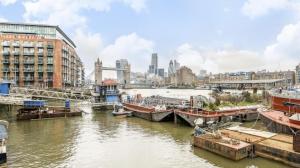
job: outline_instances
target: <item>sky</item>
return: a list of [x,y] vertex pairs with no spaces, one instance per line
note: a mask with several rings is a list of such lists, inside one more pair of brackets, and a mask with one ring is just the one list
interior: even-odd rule
[[158,53],[159,59],[159,67],[167,69],[170,59],[175,59],[183,65],[190,67],[196,74],[202,69],[215,73],[222,72],[255,71],[265,69],[272,71],[287,70],[293,70],[299,64],[300,42],[300,1],[296,0],[188,0],[56,0],[0,0],[0,21],[10,22],[41,23],[59,25],[76,44],[78,53],[84,63],[87,75],[93,71],[94,61],[98,58],[103,61],[103,66],[114,66],[117,59],[126,59],[130,62],[132,71],[146,72],[153,52]]

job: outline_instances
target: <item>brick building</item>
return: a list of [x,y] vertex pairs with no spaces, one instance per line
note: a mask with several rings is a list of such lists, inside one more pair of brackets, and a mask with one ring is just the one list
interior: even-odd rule
[[84,68],[81,60],[75,50],[76,47],[73,41],[57,26],[38,24],[3,23],[0,23],[0,62],[1,66],[0,71],[0,79],[10,80],[15,81],[18,86],[42,87],[59,88],[71,86],[73,87],[82,85],[84,81]]

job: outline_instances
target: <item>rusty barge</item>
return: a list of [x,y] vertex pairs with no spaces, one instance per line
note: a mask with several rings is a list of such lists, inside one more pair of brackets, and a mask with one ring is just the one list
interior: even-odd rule
[[246,121],[253,121],[257,119],[258,117],[258,113],[257,108],[258,110],[259,106],[242,106],[244,107],[228,108],[224,108],[219,110],[213,111],[198,109],[190,109],[182,110],[178,109],[174,110],[175,119],[175,123],[177,123],[177,120],[182,120],[189,124],[191,126],[195,126],[195,125],[194,121],[200,117],[203,121],[203,125],[201,126],[207,126],[208,121],[209,122],[219,122],[224,121],[222,122],[237,121],[241,121],[239,122]]
[[295,142],[300,140],[300,135],[294,136],[288,135],[275,133],[237,126],[219,130],[219,136],[212,136],[205,134],[194,136],[194,146],[199,147],[212,152],[233,160],[240,160],[247,157],[251,157],[256,156],[265,158],[280,162],[288,165],[294,167],[300,167],[300,147],[299,143]]
[[173,113],[173,110],[169,109],[158,109],[154,107],[149,107],[142,105],[131,103],[123,103],[124,108],[127,110],[132,111],[132,115],[139,118],[145,119],[150,121],[161,122],[159,121],[164,121],[174,118],[172,117]]
[[65,107],[47,107],[44,100],[27,100],[25,101],[24,102],[24,107],[22,108],[17,111],[18,112],[16,116],[17,120],[25,120],[44,119],[48,118],[67,117],[82,116],[82,110],[76,109],[72,109],[70,106],[70,102],[68,101],[66,101]]
[[271,109],[261,110],[260,112],[260,116],[262,121],[266,126],[268,130],[274,132],[279,133],[290,134],[292,135],[300,131],[300,97],[298,91],[285,91],[279,90],[281,91],[272,91],[270,94],[271,105]]

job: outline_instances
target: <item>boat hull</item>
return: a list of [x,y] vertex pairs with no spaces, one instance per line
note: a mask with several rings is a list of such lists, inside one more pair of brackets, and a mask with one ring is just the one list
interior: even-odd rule
[[291,103],[300,104],[300,100],[298,99],[287,97],[281,96],[283,97],[277,96],[273,95],[275,96],[271,96],[272,102],[272,109],[279,111],[287,112],[300,113],[300,108],[292,108],[294,107],[283,105],[288,102],[289,103]]
[[132,111],[132,115],[136,117],[151,121],[159,122],[164,120],[164,119],[168,117],[172,114],[173,114],[173,110],[158,111],[158,112],[153,108],[141,106],[139,105],[127,103],[123,103],[124,107],[127,110]]
[[170,119],[174,119],[173,114],[174,113],[173,110],[167,110],[165,111],[153,112],[151,113],[152,117],[152,121],[160,122],[163,121],[168,118]]
[[[19,111],[19,112],[16,117],[17,117],[17,120],[28,120],[37,119],[52,118],[63,117],[67,117],[82,116],[82,111],[80,110],[73,110],[75,111],[69,110],[64,110],[57,108],[58,109],[47,110],[49,111],[40,112],[40,113],[34,109],[31,110],[33,111],[28,111],[28,109],[26,113],[22,112]],[[19,109],[25,111],[27,110],[25,109]]]
[[[260,116],[260,118],[263,123],[269,131],[277,133],[282,133],[292,135],[294,135],[294,132],[296,132],[300,130],[300,127],[298,127],[294,124],[289,122],[289,120],[287,116],[284,116],[283,112],[275,111],[273,112],[275,115],[272,115],[272,113],[268,114],[268,112],[262,112]],[[281,120],[279,120],[279,117],[281,117]],[[276,115],[276,117],[274,116]]]

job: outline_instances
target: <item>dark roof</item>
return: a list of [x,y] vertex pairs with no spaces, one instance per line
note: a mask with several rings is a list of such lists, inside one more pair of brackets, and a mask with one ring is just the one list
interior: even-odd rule
[[38,28],[38,26],[42,27],[40,26],[47,27],[51,27],[56,28],[58,32],[60,32],[69,42],[70,40],[70,42],[76,49],[76,46],[74,42],[68,37],[58,25],[53,25],[43,24],[27,23],[20,23],[4,22],[0,22],[0,24],[14,25],[18,25],[31,26],[37,26]]

